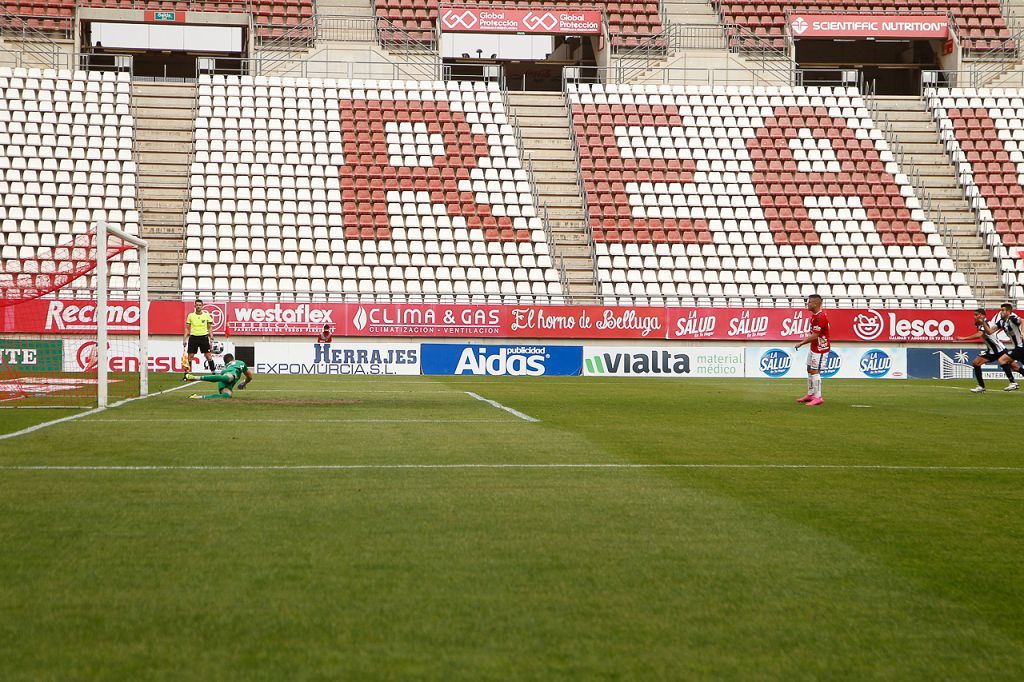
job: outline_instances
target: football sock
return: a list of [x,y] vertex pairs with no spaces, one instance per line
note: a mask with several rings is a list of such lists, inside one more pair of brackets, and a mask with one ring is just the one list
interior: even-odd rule
[[210,372],[215,372],[216,368],[215,364],[213,360],[207,360],[206,365],[206,366]]
[[1009,382],[1013,384],[1014,380],[1012,370],[1008,364],[1001,365],[1001,366]]
[[807,375],[807,395],[814,395],[814,388],[813,375]]
[[230,383],[235,377],[224,374],[212,374],[208,375],[197,377],[200,381],[204,381],[217,383],[219,382]]
[[203,396],[203,399],[230,399],[232,396],[226,393],[213,393],[215,394],[210,394]]
[[812,381],[812,394],[816,397],[820,398],[821,396],[822,380],[820,374],[816,374],[811,377]]
[[975,366],[974,371],[975,377],[979,386],[985,389],[985,384],[984,379],[982,373],[982,368],[979,366]]

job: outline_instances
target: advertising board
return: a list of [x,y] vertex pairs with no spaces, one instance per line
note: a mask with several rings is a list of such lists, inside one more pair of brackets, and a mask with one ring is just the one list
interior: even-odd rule
[[[839,346],[828,353],[820,370],[823,378],[907,379],[907,349],[893,346]],[[746,346],[746,376],[752,378],[806,378],[806,359],[809,351],[806,346],[796,351],[791,345]]]
[[473,345],[451,344],[422,344],[421,368],[423,375],[521,376],[579,376],[582,371],[582,346],[538,345]]
[[638,347],[586,345],[583,350],[583,376],[638,376],[661,377],[743,377],[745,354],[742,347],[710,347],[652,346]]
[[254,369],[257,374],[407,376],[420,374],[420,345],[412,343],[335,343],[265,342],[255,344],[256,363]]

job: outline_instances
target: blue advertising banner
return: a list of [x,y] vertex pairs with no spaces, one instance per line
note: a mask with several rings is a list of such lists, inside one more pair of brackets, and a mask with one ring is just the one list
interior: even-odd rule
[[[950,379],[974,380],[972,362],[984,348],[980,344],[963,347],[931,348],[909,348],[907,352],[908,358],[908,373],[911,378]],[[983,376],[987,379],[1005,379],[1005,375],[996,362],[983,364]]]
[[578,376],[582,373],[583,355],[583,346],[544,345],[501,345],[421,344],[421,370],[424,375],[525,376]]
[[[907,379],[907,349],[891,346],[855,346],[843,345],[828,351],[819,370],[823,378]],[[792,346],[746,346],[746,376],[756,378],[802,378],[806,376],[806,367],[809,350],[805,347],[795,351]]]

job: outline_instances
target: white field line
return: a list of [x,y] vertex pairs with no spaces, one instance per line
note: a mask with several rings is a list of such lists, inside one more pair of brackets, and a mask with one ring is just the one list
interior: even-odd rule
[[367,391],[356,386],[338,386],[338,387],[327,389],[308,389],[300,388],[282,389],[246,388],[253,393],[328,393],[342,395],[387,394],[394,394],[399,393],[413,395],[436,394],[456,394],[456,389],[420,391],[411,391],[407,389],[381,390],[372,389]]
[[529,416],[512,408],[503,405],[495,401],[487,399],[475,393],[466,391],[466,394],[478,400],[489,404],[496,408],[503,410],[527,422],[536,423],[540,422],[540,420]]
[[156,393],[152,393],[146,396],[138,396],[122,400],[110,405],[106,408],[94,408],[84,412],[54,420],[34,425],[18,431],[5,434],[0,434],[0,440],[10,439],[19,436],[28,434],[57,424],[82,418],[94,414],[103,412],[107,409],[115,408],[128,403],[143,399],[160,395],[195,385],[194,383],[185,383]]
[[46,405],[22,406],[14,406],[0,405],[0,409],[20,410],[43,409],[55,409],[86,410],[91,408],[81,406],[61,405],[52,406]]
[[[331,423],[443,423],[447,424],[496,423],[510,424],[517,423],[507,419],[360,419],[259,419],[258,423],[301,423],[308,424]],[[134,419],[130,418],[120,419],[112,419],[101,418],[90,420],[90,423],[102,422],[128,424],[133,423],[223,423],[223,419],[151,418]]]
[[569,469],[623,470],[665,469],[692,470],[834,470],[900,472],[935,472],[1024,473],[1024,467],[993,466],[891,465],[798,464],[660,463],[471,463],[451,464],[316,464],[274,465],[26,465],[0,466],[0,471],[100,471],[124,472],[195,471],[287,471],[413,470],[519,469],[524,470]]

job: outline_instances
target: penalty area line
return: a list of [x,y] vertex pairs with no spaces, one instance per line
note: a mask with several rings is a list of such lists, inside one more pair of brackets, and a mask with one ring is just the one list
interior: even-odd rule
[[315,471],[386,470],[421,470],[516,469],[522,470],[567,469],[628,470],[660,469],[693,470],[838,470],[900,472],[927,472],[1024,473],[1024,467],[992,466],[899,465],[787,464],[667,463],[460,463],[449,464],[369,464],[219,465],[12,465],[0,466],[0,471],[83,471],[141,472],[178,471]]
[[503,410],[513,415],[522,420],[533,423],[538,423],[541,421],[507,406],[501,404],[497,402],[483,397],[473,392],[466,391],[465,394],[472,397],[477,400],[484,402],[498,409]]
[[34,425],[18,431],[5,434],[0,434],[0,440],[8,439],[24,435],[58,424],[78,419],[103,412],[106,410],[118,407],[128,403],[172,392],[184,388],[195,385],[194,383],[190,382],[144,396],[137,396],[119,401],[110,405],[106,408],[92,408],[87,411],[58,419]]

